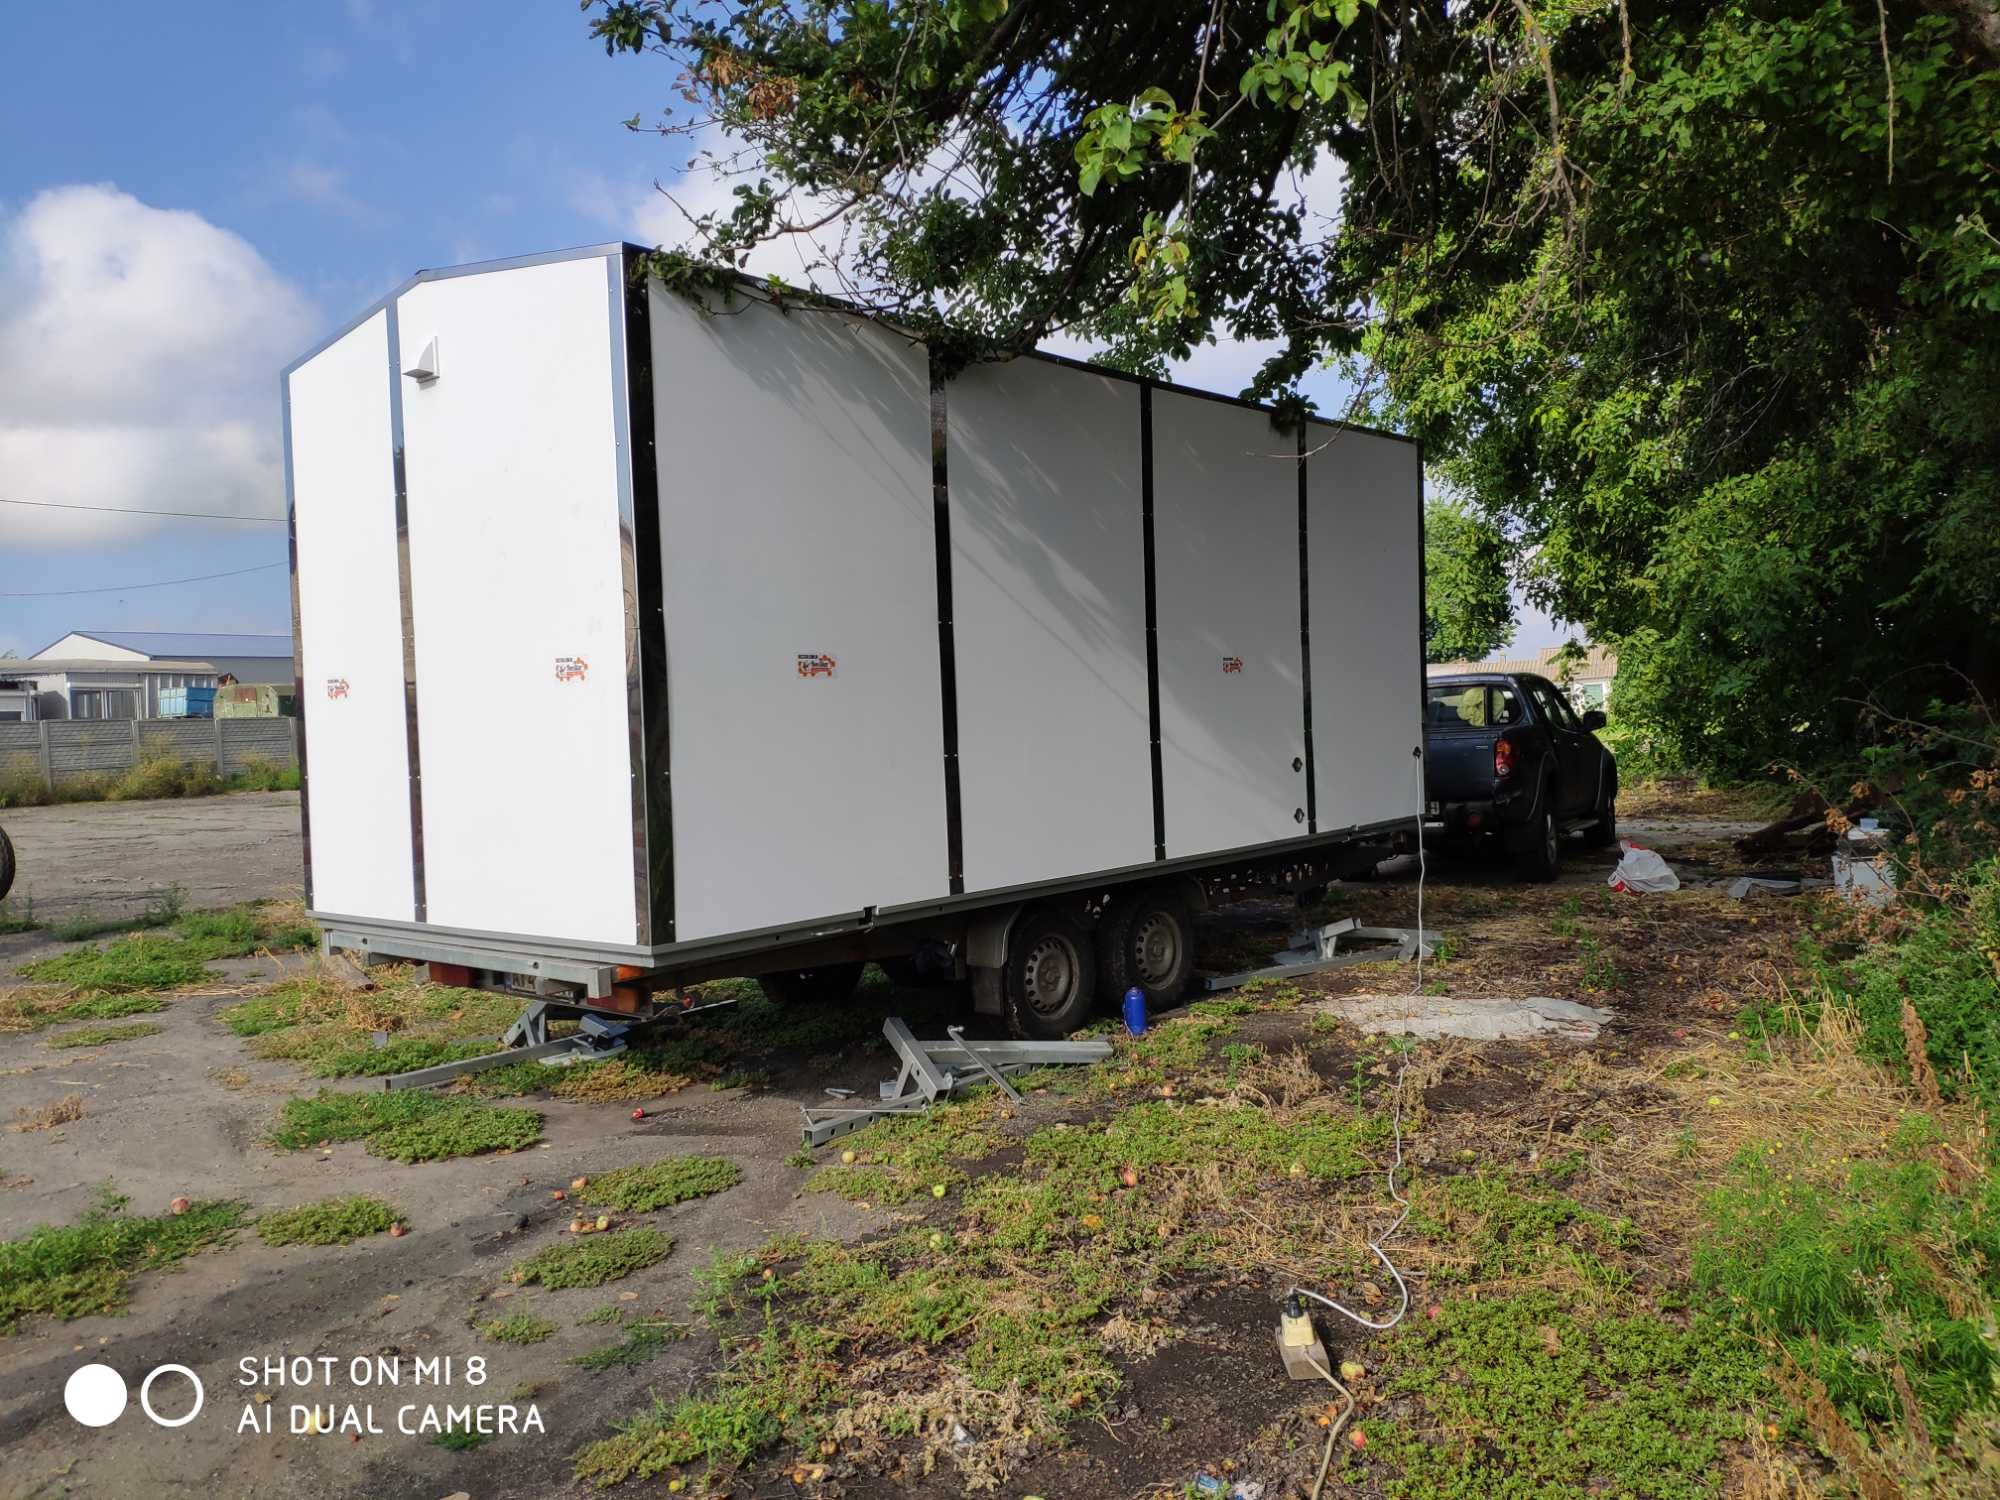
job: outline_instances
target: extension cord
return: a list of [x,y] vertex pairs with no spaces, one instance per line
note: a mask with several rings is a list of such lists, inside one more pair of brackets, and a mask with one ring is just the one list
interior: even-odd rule
[[1287,1298],[1282,1307],[1277,1336],[1279,1351],[1289,1377],[1296,1381],[1320,1380],[1330,1365],[1329,1358],[1301,1298],[1295,1295]]

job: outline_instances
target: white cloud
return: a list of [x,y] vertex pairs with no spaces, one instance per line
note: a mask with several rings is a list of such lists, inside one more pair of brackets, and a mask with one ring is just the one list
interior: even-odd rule
[[[67,504],[273,515],[283,511],[276,373],[304,348],[318,320],[308,300],[241,238],[190,212],[153,208],[110,185],[73,185],[43,191],[0,225],[0,413],[0,497]],[[162,524],[139,517],[0,505],[0,532],[13,544],[46,546],[129,539]]]

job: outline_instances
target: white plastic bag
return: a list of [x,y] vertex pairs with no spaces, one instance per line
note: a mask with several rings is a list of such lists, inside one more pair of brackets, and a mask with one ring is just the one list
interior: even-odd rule
[[1621,892],[1664,893],[1679,890],[1680,880],[1660,855],[1647,848],[1629,843],[1623,843],[1623,857],[1606,882],[1612,890]]

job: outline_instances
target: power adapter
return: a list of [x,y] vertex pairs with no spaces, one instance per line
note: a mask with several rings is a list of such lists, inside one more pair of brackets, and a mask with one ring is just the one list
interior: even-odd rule
[[1301,1297],[1293,1293],[1282,1305],[1277,1337],[1279,1350],[1289,1378],[1298,1381],[1324,1380],[1331,1369],[1329,1358]]

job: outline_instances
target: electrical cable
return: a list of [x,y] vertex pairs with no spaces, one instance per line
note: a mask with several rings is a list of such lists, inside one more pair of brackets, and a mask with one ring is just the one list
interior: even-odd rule
[[[1396,1283],[1400,1302],[1394,1315],[1383,1321],[1374,1320],[1320,1293],[1295,1285],[1288,1294],[1317,1302],[1367,1330],[1386,1331],[1395,1328],[1407,1314],[1411,1300],[1408,1285],[1382,1245],[1401,1229],[1411,1211],[1411,1202],[1397,1189],[1396,1180],[1403,1163],[1402,1121],[1408,1065],[1413,1046],[1403,1048],[1393,1097],[1394,1155],[1386,1175],[1389,1196],[1401,1209],[1389,1226],[1367,1242],[1369,1248]],[[1423,984],[1425,883],[1427,878],[1427,854],[1424,842],[1424,766],[1421,754],[1416,758],[1417,794],[1414,824],[1418,861],[1416,940],[1414,947],[1416,969],[1411,994],[1421,994]],[[1347,1406],[1333,1426],[1313,1490],[1311,1500],[1320,1500],[1339,1432],[1354,1409],[1354,1397],[1328,1370],[1309,1358],[1309,1362],[1346,1397]]]
[[239,576],[287,566],[286,562],[273,562],[251,567],[192,577],[121,585],[49,591],[11,592],[0,592],[0,598],[33,598],[66,597],[89,594],[117,593],[194,583]]
[[288,517],[208,512],[197,512],[131,507],[90,505],[78,503],[37,501],[0,497],[0,504],[34,508],[49,508],[88,512],[253,522],[267,524],[286,524]]
[[1331,1371],[1306,1355],[1307,1362],[1335,1387],[1346,1403],[1338,1416],[1331,1422],[1328,1439],[1311,1493],[1310,1500],[1320,1500],[1339,1436],[1354,1411],[1356,1403],[1352,1392],[1333,1375]]

